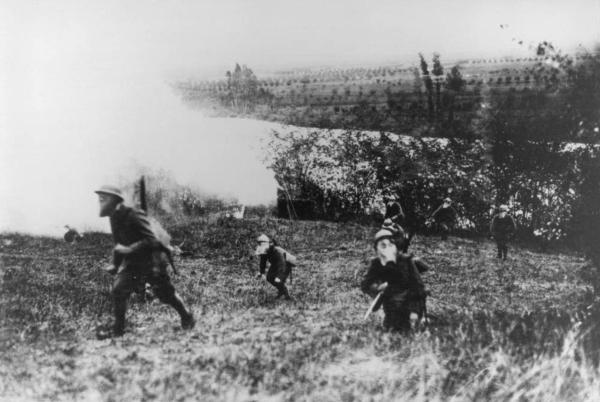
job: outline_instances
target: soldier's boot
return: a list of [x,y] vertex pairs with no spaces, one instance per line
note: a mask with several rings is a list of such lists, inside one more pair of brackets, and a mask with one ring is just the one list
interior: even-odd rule
[[195,326],[196,322],[194,317],[192,313],[191,312],[185,317],[181,317],[181,325],[183,329],[188,330],[193,329]]
[[96,335],[97,339],[101,340],[123,336],[125,327],[126,300],[114,300],[114,323],[111,325],[105,325],[101,326],[96,329]]
[[278,293],[277,298],[279,298],[283,296],[285,300],[291,300],[291,295],[290,297],[287,287],[284,285],[286,284],[280,284],[278,287]]
[[193,329],[196,322],[192,312],[187,309],[184,304],[183,301],[177,293],[175,293],[169,303],[178,313],[180,316],[181,321],[181,325],[183,329]]
[[127,299],[115,299],[114,306],[114,310],[115,320],[113,326],[112,333],[114,337],[118,337],[124,335],[125,325],[125,318],[127,306]]
[[283,286],[284,290],[284,296],[285,300],[292,300],[292,299],[286,286],[285,285]]

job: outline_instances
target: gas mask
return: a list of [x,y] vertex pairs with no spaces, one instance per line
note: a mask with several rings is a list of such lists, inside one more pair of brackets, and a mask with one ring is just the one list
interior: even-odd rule
[[259,242],[256,248],[255,253],[258,256],[262,255],[266,255],[270,245],[269,242]]
[[99,217],[106,217],[111,216],[114,212],[117,206],[121,201],[120,199],[114,196],[105,194],[98,194],[99,204]]
[[380,261],[383,266],[390,262],[396,262],[397,260],[398,251],[396,246],[394,242],[386,238],[381,240],[377,242],[376,249],[377,257]]

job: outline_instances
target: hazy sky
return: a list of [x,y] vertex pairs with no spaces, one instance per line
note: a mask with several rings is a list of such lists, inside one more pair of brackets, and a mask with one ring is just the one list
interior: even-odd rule
[[274,125],[256,122],[207,119],[183,106],[164,83],[178,79],[222,76],[236,62],[244,63],[258,71],[298,66],[395,62],[416,59],[416,53],[440,52],[443,58],[527,52],[516,40],[533,43],[546,39],[567,50],[581,43],[588,47],[600,40],[600,0],[566,1],[486,1],[464,0],[442,1],[356,0],[332,1],[236,0],[203,1],[59,0],[45,1],[1,0],[0,5],[0,213],[0,230],[15,229],[45,232],[69,220],[97,228],[100,219],[85,220],[95,214],[96,202],[90,191],[101,182],[116,177],[127,163],[153,164],[176,172],[178,179],[194,182],[209,191],[228,192],[250,202],[264,202],[274,198],[273,176],[260,164],[255,145]]

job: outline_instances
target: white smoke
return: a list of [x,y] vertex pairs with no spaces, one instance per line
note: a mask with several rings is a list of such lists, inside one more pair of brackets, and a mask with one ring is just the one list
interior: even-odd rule
[[157,83],[148,85],[115,86],[109,91],[87,93],[71,89],[75,102],[60,101],[69,109],[56,109],[53,102],[45,102],[43,106],[9,125],[11,132],[3,131],[0,144],[2,151],[2,173],[0,177],[0,231],[13,231],[57,235],[62,233],[64,225],[68,224],[82,230],[108,230],[108,223],[97,216],[97,198],[93,191],[101,185],[136,180],[139,166],[155,170],[167,170],[180,184],[193,186],[209,193],[235,197],[244,203],[268,203],[275,199],[276,186],[272,175],[261,162],[260,139],[267,135],[273,125],[262,122],[240,119],[213,119],[204,117],[199,111],[190,109],[181,102],[166,84]]

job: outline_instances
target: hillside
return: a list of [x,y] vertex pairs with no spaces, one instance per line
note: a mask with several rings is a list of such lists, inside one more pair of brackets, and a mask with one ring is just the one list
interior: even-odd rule
[[[109,235],[88,233],[82,243],[72,246],[55,239],[6,234],[0,237],[2,263],[0,400],[167,400],[272,401],[287,400],[352,401],[371,400],[507,400],[594,400],[598,395],[600,374],[578,355],[572,337],[570,315],[583,303],[587,288],[580,278],[585,261],[576,255],[548,254],[517,248],[506,263],[495,261],[492,242],[453,238],[442,244],[437,237],[417,237],[412,250],[435,268],[423,278],[431,292],[428,309],[433,317],[429,330],[410,337],[382,332],[379,316],[361,321],[370,300],[356,289],[372,251],[370,240],[375,228],[351,224],[256,219],[217,225],[193,222],[171,228],[177,242],[186,239],[190,256],[177,260],[180,275],[173,277],[177,288],[194,309],[199,323],[192,332],[179,332],[175,315],[155,301],[148,304],[131,302],[128,333],[120,340],[95,341],[94,326],[109,319],[108,290],[111,278],[101,270],[112,246]],[[271,286],[252,279],[257,263],[251,257],[254,236],[262,231],[272,234],[299,257],[301,264],[294,272],[291,290],[295,303],[276,301]]]

